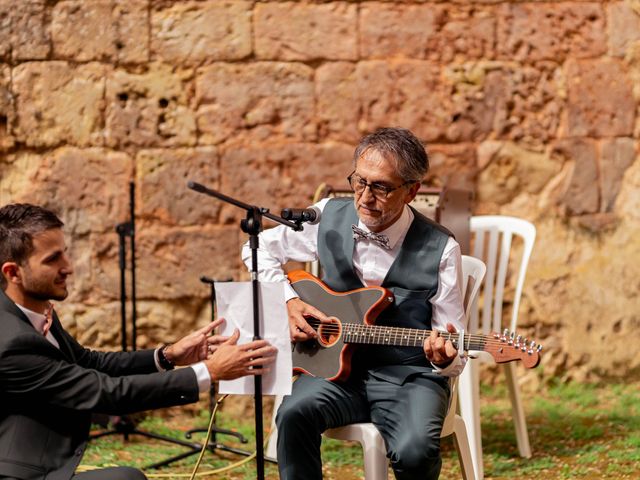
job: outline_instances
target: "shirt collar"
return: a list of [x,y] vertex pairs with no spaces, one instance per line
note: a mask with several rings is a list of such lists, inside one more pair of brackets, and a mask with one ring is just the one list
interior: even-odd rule
[[27,317],[31,323],[38,332],[42,332],[46,321],[46,318],[44,314],[41,314],[28,309],[18,304],[16,305]]
[[[393,250],[400,240],[404,238],[414,218],[414,215],[410,208],[405,204],[401,216],[393,224],[383,231],[376,233],[382,234],[387,236],[389,240],[389,247]],[[357,226],[366,231],[371,231],[360,219]]]

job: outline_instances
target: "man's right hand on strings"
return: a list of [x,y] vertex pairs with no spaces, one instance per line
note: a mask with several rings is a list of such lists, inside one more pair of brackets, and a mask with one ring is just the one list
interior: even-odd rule
[[319,320],[322,323],[333,323],[326,315],[316,308],[308,304],[296,297],[291,299],[287,303],[288,319],[289,323],[291,340],[294,342],[298,342],[316,338],[317,336],[316,330],[309,324],[306,317],[312,317]]

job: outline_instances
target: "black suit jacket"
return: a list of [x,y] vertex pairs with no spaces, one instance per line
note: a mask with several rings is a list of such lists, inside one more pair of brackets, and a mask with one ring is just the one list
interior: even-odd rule
[[153,350],[130,352],[96,352],[84,348],[67,333],[55,314],[51,332],[61,346],[59,350],[33,328],[27,316],[0,290],[0,477],[6,476],[22,479],[68,480],[72,476],[83,455],[88,438],[91,413],[123,414],[144,410],[190,403],[198,399],[198,386],[195,373],[190,368],[158,373],[154,362]]

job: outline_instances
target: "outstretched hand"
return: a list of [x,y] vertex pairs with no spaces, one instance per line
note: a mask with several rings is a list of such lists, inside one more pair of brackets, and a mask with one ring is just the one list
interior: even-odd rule
[[288,318],[289,324],[291,340],[295,342],[304,341],[317,337],[317,334],[313,327],[309,324],[306,318],[311,317],[318,319],[321,323],[332,323],[332,320],[319,310],[296,297],[291,299],[287,303]]
[[[430,336],[425,339],[423,346],[424,351],[427,358],[432,364],[440,368],[444,368],[450,364],[456,356],[458,352],[451,340],[446,340],[441,336],[437,330],[432,330]],[[450,323],[447,323],[447,331],[450,333],[456,333],[457,331],[455,327]]]
[[184,337],[175,343],[167,347],[164,352],[167,359],[179,366],[190,365],[206,359],[209,354],[215,351],[218,345],[227,340],[228,337],[217,335],[210,335],[213,330],[224,322],[224,318],[219,318],[202,328]]
[[218,346],[216,350],[204,361],[209,371],[212,381],[226,380],[230,380],[242,377],[248,375],[259,375],[270,371],[265,367],[274,361],[277,349],[269,344],[266,340],[255,340],[238,346],[239,332],[237,328],[228,339]]

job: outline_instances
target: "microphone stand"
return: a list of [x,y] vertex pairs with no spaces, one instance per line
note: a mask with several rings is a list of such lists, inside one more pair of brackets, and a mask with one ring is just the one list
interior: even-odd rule
[[[136,324],[137,323],[135,265],[135,182],[130,182],[129,194],[130,198],[130,220],[119,224],[115,227],[119,237],[120,298],[121,328],[121,345],[123,353],[128,351],[126,308],[126,237],[130,238],[131,299],[132,307],[132,340],[131,350],[136,351],[137,333]],[[197,450],[201,448],[200,444],[185,441],[137,429],[134,421],[127,415],[112,418],[118,419],[113,425],[113,429],[95,434],[89,436],[90,440],[113,434],[123,434],[124,440],[128,442],[129,436],[133,434],[155,439]],[[164,466],[179,458],[173,458],[144,467],[148,469]],[[187,454],[179,457],[183,458],[191,453]]]
[[[288,226],[296,231],[303,230],[301,224],[288,221],[278,216],[269,213],[268,209],[250,205],[194,182],[190,180],[187,184],[188,188],[200,193],[217,198],[225,202],[238,207],[246,211],[246,218],[240,222],[241,230],[249,235],[249,243],[251,250],[251,275],[252,291],[254,340],[260,340],[260,315],[257,251],[259,246],[259,234],[262,229],[262,217],[266,217],[276,222]],[[264,480],[264,453],[262,397],[262,375],[254,375],[254,395],[255,415],[257,480]]]

